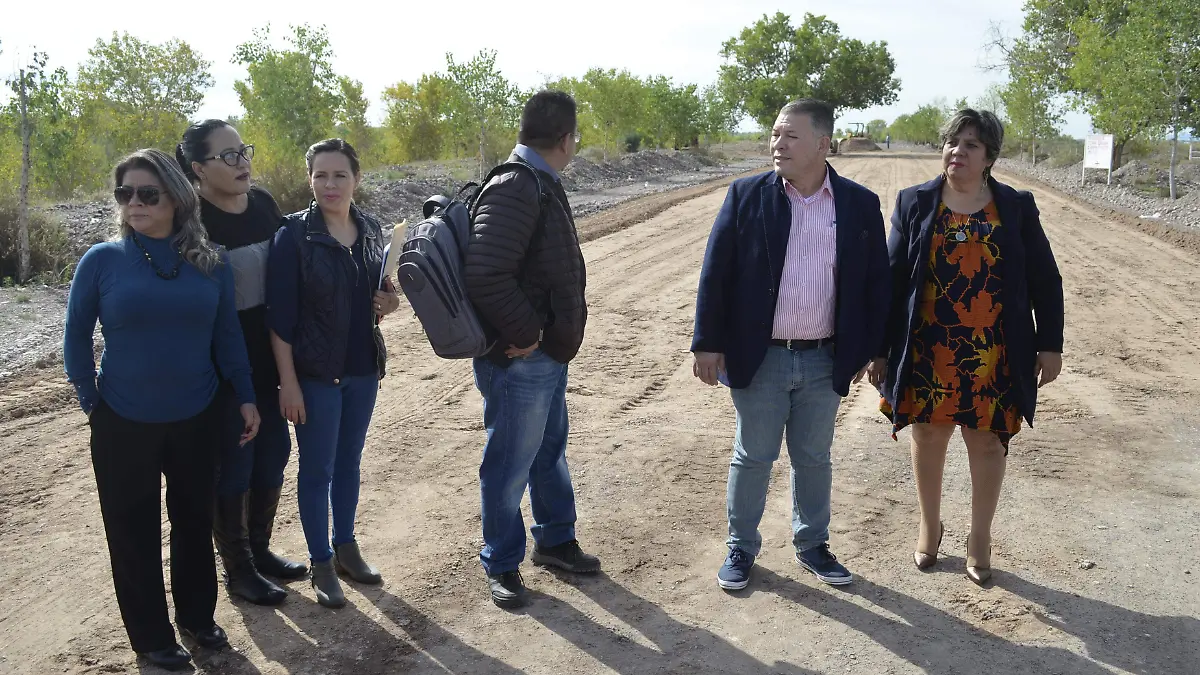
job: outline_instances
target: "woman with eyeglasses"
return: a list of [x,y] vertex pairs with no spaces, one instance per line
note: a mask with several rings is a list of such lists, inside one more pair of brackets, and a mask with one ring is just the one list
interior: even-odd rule
[[[210,244],[199,221],[196,193],[173,159],[156,149],[135,151],[114,168],[120,239],[93,245],[78,263],[69,293],[64,342],[65,369],[91,427],[91,454],[118,604],[133,651],[166,668],[186,667],[191,655],[178,645],[168,617],[161,558],[160,477],[165,474],[170,532],[172,595],[179,632],[204,647],[218,649],[228,644],[226,634],[215,623],[216,575],[211,536],[220,411],[216,396],[222,378],[231,383],[242,422],[239,443],[253,441],[260,423],[245,345],[237,318],[232,268],[228,260]],[[93,356],[93,331],[98,320],[105,343],[98,371]]]
[[268,548],[291,447],[287,422],[276,408],[279,380],[266,321],[265,284],[269,246],[283,218],[274,198],[265,190],[249,183],[254,146],[244,144],[236,129],[223,120],[210,119],[189,126],[176,150],[176,159],[184,173],[198,189],[201,219],[210,241],[227,249],[234,277],[236,306],[251,366],[253,383],[262,421],[257,438],[244,445],[240,445],[241,421],[236,394],[227,386],[221,391],[222,434],[213,535],[224,566],[227,591],[255,604],[272,605],[285,601],[286,591],[263,575],[288,580],[304,577],[308,567],[277,555]]
[[[283,415],[294,424],[298,448],[298,499],[300,516],[309,551],[313,585],[319,604],[336,609],[346,602],[337,574],[342,572],[359,583],[378,584],[382,575],[364,560],[355,537],[355,518],[359,497],[361,456],[387,358],[378,319],[398,308],[399,300],[391,281],[382,277],[384,243],[380,223],[354,205],[353,194],[362,177],[355,148],[341,139],[327,139],[311,146],[305,155],[313,199],[308,209],[287,216],[271,247],[267,283],[268,318],[280,379],[279,404]],[[333,520],[331,546],[329,513]]]

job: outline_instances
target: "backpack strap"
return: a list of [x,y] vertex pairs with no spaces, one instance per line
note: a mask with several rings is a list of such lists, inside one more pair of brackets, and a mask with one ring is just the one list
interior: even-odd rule
[[[535,225],[535,230],[532,238],[538,236],[543,228],[549,203],[552,198],[546,191],[540,175],[540,171],[523,159],[518,157],[495,166],[482,181],[475,193],[469,199],[469,210],[472,222],[474,222],[478,200],[493,178],[515,168],[519,170],[524,170],[532,175],[536,183],[539,196],[539,212]],[[474,184],[469,183],[460,190],[459,195]]]

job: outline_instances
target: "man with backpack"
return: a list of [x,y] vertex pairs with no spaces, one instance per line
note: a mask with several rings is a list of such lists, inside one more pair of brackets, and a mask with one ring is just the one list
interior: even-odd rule
[[480,555],[494,603],[504,609],[524,605],[524,585],[518,569],[527,549],[520,503],[528,485],[533,513],[534,563],[582,573],[600,571],[600,560],[583,552],[575,539],[575,499],[565,455],[568,435],[568,416],[565,398],[568,364],[580,349],[586,324],[585,267],[567,197],[558,176],[574,156],[578,140],[575,100],[565,92],[543,91],[532,96],[523,109],[517,145],[508,161],[514,165],[495,174],[483,187],[476,200],[463,271],[468,298],[481,319],[495,335],[495,348],[473,362],[476,383],[484,399],[484,419],[487,435],[480,472],[484,547]]

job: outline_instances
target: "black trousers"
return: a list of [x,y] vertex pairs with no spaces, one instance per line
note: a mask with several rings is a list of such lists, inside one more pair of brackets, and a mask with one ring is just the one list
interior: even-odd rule
[[165,476],[167,510],[170,523],[170,569],[176,624],[196,631],[212,626],[217,594],[216,570],[211,536],[220,422],[215,404],[191,419],[169,423],[140,423],[123,418],[101,400],[91,414],[91,453],[118,604],[134,652],[161,650],[176,643],[175,632],[168,618],[162,567],[161,476]]

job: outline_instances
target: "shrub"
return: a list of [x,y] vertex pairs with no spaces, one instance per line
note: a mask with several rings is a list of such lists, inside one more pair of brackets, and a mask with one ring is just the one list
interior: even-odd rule
[[287,163],[257,164],[255,168],[257,184],[271,193],[283,213],[287,214],[306,209],[312,200],[312,193],[307,181],[307,171],[302,155],[298,161]]
[[[64,282],[69,279],[75,258],[66,229],[62,224],[41,210],[31,207],[29,211],[29,235],[32,276],[43,276],[47,281]],[[19,203],[16,190],[11,186],[0,186],[0,277],[17,277],[19,266],[18,241],[18,227]]]
[[603,161],[605,158],[605,153],[602,147],[591,146],[584,149],[578,154],[583,158],[596,163]]
[[641,134],[634,132],[626,135],[623,139],[623,144],[625,151],[630,153],[637,152],[642,144],[643,138]]

